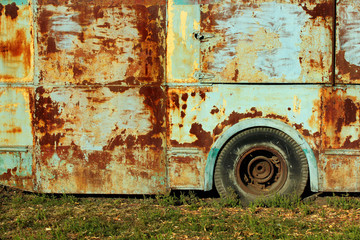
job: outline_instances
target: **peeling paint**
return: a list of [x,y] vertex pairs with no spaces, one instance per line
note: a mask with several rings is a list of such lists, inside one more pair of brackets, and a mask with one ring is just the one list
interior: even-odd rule
[[359,94],[360,65],[358,53],[360,14],[358,1],[352,0],[335,1],[315,0],[141,0],[132,1],[118,0],[65,1],[55,0],[2,0],[0,6],[0,183],[31,191],[66,193],[150,194],[163,193],[173,189],[189,189],[208,190],[212,188],[213,171],[218,153],[230,138],[247,127],[273,127],[285,132],[297,141],[308,158],[311,189],[323,191],[360,191],[359,161],[360,151],[360,107]]
[[[206,81],[213,82],[233,82],[290,83],[324,83],[330,81],[331,67],[331,49],[332,45],[331,32],[331,20],[333,16],[331,12],[324,15],[321,7],[320,11],[316,11],[317,6],[328,6],[326,3],[314,3],[306,1],[278,1],[274,2],[258,1],[251,3],[240,1],[235,4],[231,0],[215,4],[203,5],[201,11],[201,31],[214,33],[216,37],[206,40],[201,45],[202,61],[201,70],[213,74],[217,77]],[[312,11],[306,9],[311,7],[316,6]],[[314,14],[317,14],[323,18],[317,18]]]
[[34,38],[32,28],[33,28],[31,7],[29,6],[27,1],[1,1],[0,10],[0,56],[0,82],[11,83],[17,82],[24,83],[31,82],[33,74],[33,63],[34,55],[33,40]]

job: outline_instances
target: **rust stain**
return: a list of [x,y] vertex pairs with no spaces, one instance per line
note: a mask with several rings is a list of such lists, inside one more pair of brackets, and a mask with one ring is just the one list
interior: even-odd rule
[[18,14],[18,12],[19,8],[17,7],[15,2],[12,3],[5,6],[5,16],[10,17],[12,18],[10,19],[14,19],[17,18]]
[[334,2],[332,1],[328,1],[330,2],[321,3],[317,4],[313,9],[309,9],[305,4],[300,4],[300,5],[311,17],[311,19],[315,19],[318,17],[325,19],[328,17],[333,17],[334,15]]
[[4,8],[4,7],[0,2],[0,16],[2,16],[2,11]]
[[118,146],[126,145],[128,149],[136,145],[137,146],[150,146],[154,147],[158,149],[162,149],[163,141],[163,134],[165,130],[164,121],[165,112],[165,108],[163,102],[164,97],[164,93],[161,87],[149,86],[144,86],[140,88],[139,94],[145,97],[144,104],[151,113],[151,124],[152,130],[144,135],[133,136],[129,135],[124,140],[123,135],[119,135],[109,141],[108,145],[103,149],[107,149],[111,150]]
[[93,84],[106,84],[128,86],[150,83],[160,83],[164,81],[164,72],[165,46],[164,31],[166,27],[165,15],[166,7],[159,1],[141,1],[145,2],[154,2],[152,5],[129,2],[115,1],[108,2],[98,1],[82,1],[72,2],[50,1],[40,1],[38,23],[40,30],[39,42],[40,72],[42,76],[41,81],[51,83],[65,82],[84,85]]
[[49,145],[53,146],[58,144],[60,140],[64,135],[63,133],[51,133],[57,129],[61,129],[64,125],[65,121],[60,118],[61,113],[58,103],[54,103],[43,87],[38,87],[36,91],[37,98],[35,104],[35,114],[36,118],[34,120],[34,124],[41,135],[39,141],[40,139],[40,145],[44,146],[45,145]]
[[220,112],[219,108],[217,108],[214,104],[213,108],[210,113],[212,114],[216,114]]
[[[338,71],[338,74],[343,75],[349,75],[349,80],[355,80],[360,79],[360,66],[354,65],[355,64],[350,64],[345,58],[345,51],[339,51],[336,55],[336,63]],[[341,31],[340,34],[341,36]]]
[[213,139],[210,132],[204,131],[201,124],[197,123],[193,123],[191,126],[190,133],[191,134],[195,135],[197,138],[198,139],[191,144],[194,146],[203,147],[207,149],[209,149],[211,146],[213,142]]
[[[329,89],[324,92],[324,109],[323,120],[324,128],[325,132],[323,137],[324,141],[324,148],[332,148],[336,149],[340,148],[349,149],[356,149],[360,147],[360,143],[358,133],[355,128],[356,128],[358,119],[359,111],[359,105],[354,96],[349,95],[346,89]],[[343,131],[349,131],[349,128],[353,129],[352,134],[344,137]]]
[[226,126],[231,126],[237,123],[241,120],[247,118],[253,118],[260,117],[264,114],[260,111],[259,111],[254,107],[252,108],[251,108],[249,112],[243,113],[232,112],[226,120],[225,120],[221,123],[217,125],[213,131],[213,133],[215,136],[221,134]]
[[162,147],[163,142],[162,137],[163,139],[162,133],[166,132],[165,131],[164,119],[165,113],[165,108],[163,102],[165,95],[161,87],[143,86],[140,90],[140,94],[145,97],[144,104],[148,106],[149,109],[152,113],[153,118],[152,119],[152,129],[147,135],[139,136],[139,139],[142,145],[153,145],[158,148]]
[[49,37],[47,40],[47,50],[46,48],[47,54],[54,53],[59,51],[56,47],[56,43],[54,38],[53,37]]
[[13,173],[17,171],[17,167],[16,167],[12,169],[7,169],[7,172],[2,174],[1,176],[0,174],[0,180],[7,180],[7,181],[12,179],[13,175],[14,175]]
[[6,133],[13,133],[14,134],[23,132],[21,131],[23,130],[19,127],[14,127],[14,128],[7,130]]
[[[23,29],[16,31],[16,38],[5,42],[1,42],[0,44],[1,54],[4,56],[9,53],[13,56],[15,57],[19,56],[26,50],[30,51],[30,49],[26,46],[26,42],[24,45],[25,39],[26,41],[25,33]],[[28,63],[31,60],[27,60]],[[29,55],[30,55],[30,53],[26,54]]]

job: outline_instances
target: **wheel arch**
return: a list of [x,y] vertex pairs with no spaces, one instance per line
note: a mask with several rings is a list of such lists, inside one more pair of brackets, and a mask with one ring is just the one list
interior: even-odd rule
[[262,118],[256,119],[250,119],[244,120],[236,124],[231,127],[216,140],[211,149],[209,153],[206,161],[205,172],[205,179],[204,190],[207,191],[211,190],[213,187],[214,179],[213,181],[215,164],[221,149],[222,149],[226,142],[235,135],[247,129],[258,127],[267,127],[276,129],[281,131],[285,133],[291,137],[294,141],[298,143],[304,152],[307,159],[308,164],[309,168],[310,188],[312,192],[318,192],[318,187],[319,183],[318,178],[318,170],[316,162],[316,158],[309,144],[305,140],[301,134],[293,128],[287,124],[278,120]]

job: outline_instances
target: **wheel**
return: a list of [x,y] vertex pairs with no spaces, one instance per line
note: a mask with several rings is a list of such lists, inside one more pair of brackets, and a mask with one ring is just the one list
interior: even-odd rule
[[241,201],[245,204],[260,198],[269,199],[277,195],[292,194],[296,194],[300,196],[304,191],[308,178],[308,167],[307,160],[304,153],[301,148],[293,139],[283,132],[275,129],[262,127],[246,130],[236,135],[228,142],[225,145],[221,151],[216,164],[214,176],[215,186],[221,197],[225,197],[235,193],[239,196]]

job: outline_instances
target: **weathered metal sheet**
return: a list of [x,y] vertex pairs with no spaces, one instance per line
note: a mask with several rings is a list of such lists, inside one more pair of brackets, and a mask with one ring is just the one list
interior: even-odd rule
[[39,50],[39,65],[40,83],[61,85],[68,84],[84,85],[99,84],[110,84],[131,86],[140,84],[161,83],[164,79],[165,43],[166,15],[165,11],[166,7],[164,0],[125,1],[121,0],[113,1],[61,1],[43,0],[38,2],[38,16],[37,21],[39,32],[38,40]]
[[32,146],[33,144],[32,114],[32,109],[31,104],[33,97],[32,89],[28,88],[10,88],[2,87],[0,90],[0,143],[1,141],[0,147],[23,146]]
[[41,86],[36,89],[35,116],[34,123],[36,127],[37,161],[37,190],[44,192],[100,193],[141,194],[162,192],[166,191],[165,133],[165,112],[164,95],[161,85],[165,79],[165,56],[166,4],[164,0],[118,1],[38,1],[37,17],[39,56],[38,60],[39,82]]
[[336,54],[336,58],[337,82],[342,83],[350,83],[356,84],[360,83],[360,56],[359,52],[360,46],[360,38],[359,34],[360,24],[360,2],[356,0],[345,0],[343,1],[338,1],[337,6],[337,31]]
[[201,70],[205,75],[200,77],[202,81],[209,82],[252,83],[325,83],[331,81],[332,69],[332,41],[334,9],[334,1],[322,0],[311,1],[303,0],[280,0],[274,1],[262,0],[254,1],[242,0],[236,1],[224,0],[208,4],[202,4],[201,12],[200,32],[213,34],[201,40]]
[[[175,172],[182,168],[192,169],[191,172],[205,172],[205,166],[201,164],[197,166],[197,158],[206,159],[211,148],[215,141],[233,125],[245,119],[263,118],[276,119],[296,128],[304,137],[313,149],[316,150],[320,148],[321,94],[321,86],[308,86],[304,85],[290,86],[277,86],[275,91],[269,91],[268,86],[256,85],[218,85],[214,86],[181,86],[169,88],[168,93],[168,135],[167,140],[168,150],[168,156],[171,161],[176,161],[176,164],[169,164],[169,172]],[[193,188],[199,188],[204,185],[197,183],[202,180],[203,175],[199,175],[191,184],[188,181],[187,186],[192,185]],[[196,151],[196,154],[194,158],[189,157]],[[317,158],[319,152],[315,152]],[[178,158],[179,154],[183,158]]]
[[3,184],[26,190],[33,191],[34,189],[35,175],[33,169],[34,169],[33,158],[32,152],[24,149],[23,151],[15,151],[20,150],[18,147],[17,149],[11,150],[0,151],[0,180],[1,184]]
[[[25,189],[45,192],[142,194],[163,192],[169,189],[204,189],[204,177],[212,175],[205,170],[208,155],[215,142],[234,125],[250,119],[273,119],[297,130],[309,144],[318,161],[319,175],[319,191],[360,191],[360,130],[358,86],[333,87],[312,83],[359,83],[357,39],[357,30],[359,23],[359,2],[352,0],[340,1],[337,6],[336,63],[336,78],[333,82],[334,14],[335,2],[322,0],[167,0],[142,0],[132,1],[118,0],[64,1],[60,0],[14,1],[0,0],[0,81],[3,85],[0,89],[0,183]],[[205,82],[224,83],[287,83],[270,86],[258,84],[201,84]]]
[[0,3],[0,82],[13,83],[13,82],[22,83],[32,82],[33,78],[33,62],[34,56],[33,29],[31,1],[23,0],[1,0]]
[[194,4],[195,1],[190,1],[168,0],[168,22],[167,45],[167,82],[184,83],[198,82],[198,79],[194,78],[195,73],[200,70],[200,42],[194,38],[194,33],[200,31],[200,4]]
[[36,140],[39,147],[37,166],[37,174],[38,190],[46,192],[101,193],[124,193],[133,194],[154,193],[163,191],[166,187],[164,153],[165,136],[164,119],[165,111],[163,101],[164,95],[160,87],[142,86],[144,87],[96,87],[90,88],[47,88],[41,87],[37,89],[36,112]]
[[360,191],[360,177],[358,173],[360,169],[360,121],[359,116],[360,102],[358,98],[360,87],[350,85],[346,87],[324,88],[323,97],[323,104],[322,145],[322,150],[319,163],[320,169],[320,188],[325,191]]
[[0,181],[5,184],[29,190],[33,189],[34,178],[33,169],[33,157],[32,153],[33,143],[33,128],[32,126],[33,104],[32,100],[34,96],[31,88],[10,88],[2,87],[0,90],[0,143]]

